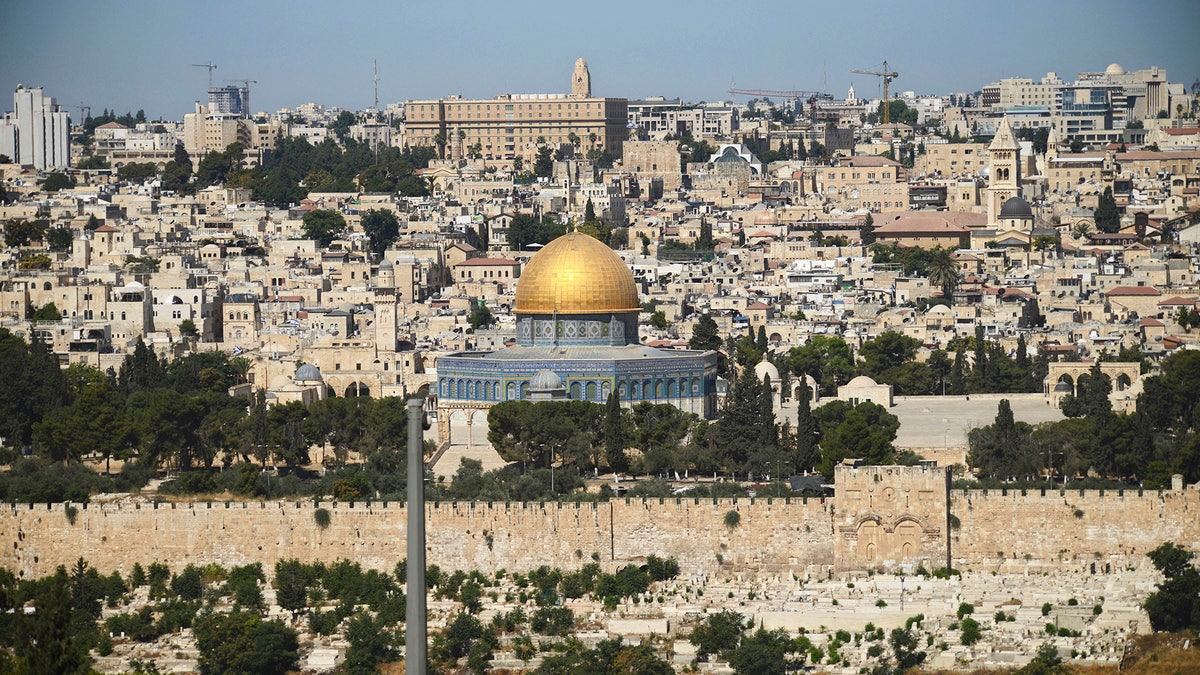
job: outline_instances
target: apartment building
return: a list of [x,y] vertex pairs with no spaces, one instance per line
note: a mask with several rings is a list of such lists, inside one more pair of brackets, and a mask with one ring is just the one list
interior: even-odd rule
[[59,169],[66,168],[70,161],[69,128],[70,120],[67,112],[60,110],[54,98],[45,96],[42,88],[26,88],[19,85],[13,96],[14,110],[0,118],[0,154],[6,155],[17,164],[34,166],[37,170]]

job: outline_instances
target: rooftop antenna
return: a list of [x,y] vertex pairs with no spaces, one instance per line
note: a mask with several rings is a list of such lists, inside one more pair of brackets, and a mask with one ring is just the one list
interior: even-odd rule
[[379,79],[378,76],[377,59],[373,59],[374,75],[374,109],[376,117],[376,121],[378,121],[380,113],[379,109],[378,86]]
[[208,69],[208,87],[210,91],[213,87],[213,75],[212,71],[218,67],[210,61],[209,63],[205,64],[192,64],[193,67],[203,67]]

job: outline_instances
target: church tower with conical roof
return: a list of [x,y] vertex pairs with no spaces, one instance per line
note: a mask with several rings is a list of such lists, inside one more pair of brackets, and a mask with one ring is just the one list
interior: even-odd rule
[[1002,119],[989,149],[990,157],[990,174],[988,192],[988,221],[990,225],[997,222],[1004,204],[1011,198],[1019,196],[1020,190],[1020,149],[1007,119]]

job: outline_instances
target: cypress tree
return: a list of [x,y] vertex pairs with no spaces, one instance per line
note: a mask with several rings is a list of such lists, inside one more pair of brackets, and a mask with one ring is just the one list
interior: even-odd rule
[[806,376],[800,374],[801,385],[799,389],[796,430],[795,435],[795,454],[794,465],[797,471],[814,469],[821,459],[817,446],[817,426],[811,411],[812,392],[809,388]]
[[605,455],[610,469],[615,472],[625,472],[628,468],[628,461],[624,451],[626,443],[623,414],[618,393],[614,390],[609,396],[606,403],[604,426],[604,437]]

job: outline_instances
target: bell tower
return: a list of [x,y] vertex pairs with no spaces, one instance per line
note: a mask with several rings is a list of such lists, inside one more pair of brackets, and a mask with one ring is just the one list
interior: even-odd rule
[[990,155],[990,175],[988,191],[988,224],[996,223],[1005,201],[1020,194],[1020,147],[1016,141],[1007,119],[1002,119],[989,149]]

